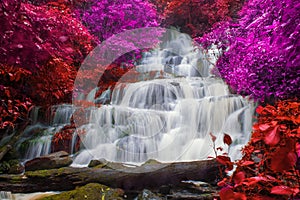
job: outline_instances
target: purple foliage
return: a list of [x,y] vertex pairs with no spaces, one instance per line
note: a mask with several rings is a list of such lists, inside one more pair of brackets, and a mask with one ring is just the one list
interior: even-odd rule
[[200,41],[206,47],[213,43],[217,45],[224,52],[217,62],[217,67],[221,75],[232,88],[236,92],[250,96],[256,99],[265,100],[272,99],[299,98],[300,80],[300,4],[299,0],[294,1],[290,0],[249,0],[244,6],[240,12],[240,19],[236,22],[223,22],[209,34],[205,35]]
[[[110,0],[90,0],[90,5],[84,9],[78,10],[81,19],[85,25],[89,28],[91,33],[98,37],[101,42],[116,34],[120,33],[124,31],[138,28],[151,27],[156,27],[159,25],[158,20],[158,16],[155,9],[153,5],[147,1],[139,0],[118,0],[114,1]],[[157,41],[157,38],[160,34],[160,32],[156,32],[152,33],[149,33],[149,35],[143,35],[139,38],[126,38],[127,41],[116,45],[115,49],[110,50],[113,52],[118,51],[118,46],[126,47],[135,46],[142,46],[141,44],[146,43],[153,41],[154,46]],[[139,49],[135,53],[131,54],[124,55],[119,61],[125,61],[131,63],[135,60],[141,57]],[[133,42],[132,40],[136,40]]]

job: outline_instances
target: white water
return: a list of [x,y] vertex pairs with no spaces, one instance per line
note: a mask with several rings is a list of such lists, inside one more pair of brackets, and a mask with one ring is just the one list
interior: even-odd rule
[[[99,159],[103,158],[110,161],[141,164],[149,159],[154,159],[165,162],[200,160],[206,159],[210,156],[214,157],[213,143],[209,134],[213,134],[218,138],[215,142],[215,147],[222,147],[234,160],[241,157],[241,149],[248,141],[251,130],[254,105],[246,99],[239,96],[230,94],[227,85],[220,79],[210,75],[211,64],[205,58],[212,56],[202,54],[200,50],[194,47],[190,38],[183,34],[171,35],[170,41],[162,44],[162,48],[146,53],[141,63],[135,69],[140,72],[140,81],[133,83],[119,83],[112,92],[110,104],[95,108],[91,107],[84,113],[88,118],[89,123],[76,128],[87,131],[85,135],[81,137],[84,148],[75,157],[73,166],[85,166],[93,159]],[[62,105],[54,106],[51,112],[52,119],[46,127],[38,122],[38,110],[32,111],[32,118],[35,123],[26,130],[30,136],[35,129],[39,130],[40,137],[31,142],[24,158],[29,159],[50,153],[52,136],[61,129],[64,125],[68,124],[75,109],[73,105]],[[234,144],[229,148],[223,144],[224,133],[230,134]],[[96,101],[94,97],[96,88],[85,98],[89,101]],[[153,80],[148,80],[150,71],[157,71],[157,78]],[[100,98],[107,99],[112,91],[108,90]],[[78,136],[73,136],[73,147]],[[70,150],[74,153],[74,147]],[[219,156],[223,153],[218,151]]]
[[44,124],[40,123],[38,119],[46,116],[42,116],[39,112],[39,107],[33,109],[30,114],[32,125],[27,127],[24,132],[23,137],[19,142],[19,148],[25,141],[27,146],[25,153],[23,152],[25,160],[32,159],[41,156],[46,155],[51,153],[51,144],[53,135],[61,130],[65,125],[69,124],[72,115],[74,111],[74,106],[66,104],[61,104],[63,105],[53,106],[49,113],[50,117],[49,124]]
[[[222,80],[213,77],[209,73],[211,66],[199,49],[194,48],[190,38],[185,34],[171,36],[171,40],[162,45],[163,49],[147,53],[141,64],[136,67],[142,77],[146,77],[149,71],[163,71],[164,79],[161,78],[133,83],[119,83],[113,91],[110,105],[103,105],[99,108],[94,108],[89,111],[89,124],[79,127],[87,132],[82,139],[85,149],[78,154],[73,162],[73,166],[87,165],[91,159],[99,159],[104,158],[111,161],[130,163],[141,163],[151,159],[155,159],[164,162],[189,161],[206,159],[210,156],[215,156],[210,132],[217,136],[216,147],[222,146],[234,160],[241,156],[240,150],[248,141],[252,123],[253,105],[240,96],[231,95]],[[229,148],[223,144],[223,133],[227,133],[233,138],[233,145]],[[89,101],[96,91],[92,91],[88,97]]]
[[4,191],[0,191],[0,199],[3,200],[12,200],[13,198],[13,196],[11,192]]
[[43,197],[54,195],[60,193],[58,192],[44,192],[26,193],[14,193],[14,194],[10,192],[4,191],[0,191],[0,200],[30,200],[39,199]]

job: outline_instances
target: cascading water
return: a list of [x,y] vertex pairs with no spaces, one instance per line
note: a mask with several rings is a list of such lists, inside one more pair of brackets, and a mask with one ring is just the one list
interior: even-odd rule
[[18,143],[19,148],[22,152],[24,154],[23,157],[26,160],[45,155],[51,153],[51,144],[53,135],[61,130],[65,125],[69,124],[72,115],[74,111],[74,106],[66,104],[61,104],[63,105],[53,106],[49,112],[50,118],[48,123],[43,122],[39,122],[38,118],[45,117],[40,114],[39,109],[41,108],[37,107],[33,108],[30,115],[32,123],[32,125],[27,127],[24,132],[22,137]]
[[0,192],[0,199],[3,200],[12,200],[13,198],[13,196],[11,192],[1,191]]
[[[215,145],[229,151],[229,155],[236,160],[240,155],[241,147],[247,143],[252,124],[253,104],[243,97],[230,94],[227,85],[220,79],[210,75],[211,66],[202,52],[193,46],[190,37],[184,34],[174,34],[168,42],[162,44],[162,48],[146,53],[141,63],[136,68],[142,78],[151,72],[156,71],[164,75],[152,80],[146,80],[133,83],[119,83],[114,89],[110,103],[99,108],[90,108],[89,123],[76,128],[85,130],[86,134],[81,138],[85,148],[74,158],[73,166],[86,165],[92,160],[104,158],[109,161],[132,163],[141,163],[151,159],[170,162],[198,160],[206,159],[210,156],[215,156],[211,137],[209,133],[214,134],[217,138]],[[227,133],[232,137],[233,143],[229,150],[223,143],[223,133]],[[95,90],[88,95],[89,100],[95,95]]]
[[[203,54],[201,50],[193,46],[191,38],[187,35],[174,32],[168,41],[162,44],[161,47],[147,53],[135,70],[139,72],[139,81],[132,83],[127,83],[121,80],[126,80],[126,74],[121,79],[113,91],[107,90],[96,100],[94,98],[97,89],[92,90],[85,98],[89,101],[94,101],[101,99],[110,100],[110,104],[85,109],[88,116],[88,123],[80,126],[76,130],[84,130],[85,134],[80,137],[84,148],[74,157],[73,166],[85,166],[93,159],[99,159],[103,158],[110,161],[141,164],[149,159],[154,159],[164,162],[189,161],[206,159],[210,156],[215,156],[212,139],[210,133],[216,136],[215,147],[222,147],[234,160],[241,156],[240,150],[248,141],[251,130],[254,105],[246,99],[240,96],[230,94],[227,85],[219,78],[214,77],[210,72],[212,66],[207,60],[208,55]],[[40,137],[29,142],[24,159],[29,159],[50,153],[52,136],[64,126],[69,123],[72,115],[77,108],[72,105],[63,104],[52,108],[52,119],[48,125],[42,125],[38,121],[38,109],[32,112],[33,125],[27,128],[25,135],[32,137],[36,131]],[[228,148],[223,142],[223,133],[229,133],[234,143]],[[149,75],[152,71],[157,73],[156,78],[149,81]],[[72,152],[73,152],[77,135],[74,133]],[[24,137],[23,141],[29,138]]]

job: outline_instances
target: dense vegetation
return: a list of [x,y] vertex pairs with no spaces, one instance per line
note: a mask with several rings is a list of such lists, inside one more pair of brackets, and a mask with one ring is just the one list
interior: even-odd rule
[[218,45],[224,52],[218,61],[217,67],[221,75],[232,88],[237,92],[242,94],[249,95],[256,99],[267,100],[271,100],[293,98],[299,98],[300,80],[300,54],[299,26],[300,14],[298,11],[300,4],[295,4],[295,2],[286,0],[282,1],[275,1],[267,0],[261,1],[251,0],[246,3],[240,13],[240,19],[236,21],[227,21],[221,24],[213,31],[203,37],[200,41],[204,41],[205,46],[213,43]]
[[[257,109],[257,122],[253,127],[252,138],[243,151],[245,156],[237,164],[237,169],[233,176],[225,179],[218,184],[223,187],[220,193],[221,199],[285,199],[299,196],[299,172],[300,116],[299,112],[300,66],[300,1],[282,0],[208,0],[153,0],[149,1],[135,0],[131,1],[127,0],[45,0],[41,1],[3,0],[0,3],[0,99],[0,139],[4,132],[10,133],[15,126],[28,120],[28,113],[33,105],[49,106],[71,101],[71,94],[76,73],[83,60],[96,45],[113,35],[127,30],[146,27],[177,27],[193,36],[204,48],[209,49],[213,44],[219,49],[220,53],[216,66],[221,75],[235,93],[251,96],[261,104]],[[125,63],[131,68],[141,56],[141,49],[123,56],[106,70],[106,75],[99,81],[102,86],[100,93],[115,83],[115,79],[128,72],[128,68],[119,67]],[[156,38],[162,33],[156,32],[140,37],[140,43],[151,40],[155,46]],[[71,138],[67,130],[63,130],[58,136],[62,138]],[[124,42],[117,45],[115,51],[121,46],[140,45],[129,42]],[[87,72],[83,77],[90,78],[94,72]],[[222,163],[233,165],[224,156]]]

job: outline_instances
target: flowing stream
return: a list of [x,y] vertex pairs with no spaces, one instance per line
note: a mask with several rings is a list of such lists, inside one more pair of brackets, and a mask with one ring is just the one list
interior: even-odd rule
[[[113,91],[108,90],[99,98],[110,98],[108,94],[112,92],[109,104],[89,108],[88,117],[88,123],[76,128],[86,131],[81,137],[83,149],[74,156],[73,166],[85,166],[93,159],[99,159],[103,158],[110,161],[140,164],[150,159],[154,159],[164,162],[170,162],[200,160],[215,156],[212,139],[210,133],[216,136],[215,147],[223,147],[223,152],[217,150],[219,155],[226,151],[234,159],[240,158],[241,154],[240,150],[248,141],[250,137],[254,104],[247,99],[237,95],[230,94],[228,87],[222,80],[210,74],[212,65],[208,62],[207,58],[210,54],[205,55],[202,51],[194,46],[190,37],[184,34],[174,34],[160,48],[147,52],[139,65],[134,69],[140,73],[140,81],[132,83],[119,82]],[[42,129],[44,133],[27,147],[25,158],[28,159],[50,153],[51,139],[54,133],[70,122],[71,115],[77,108],[71,105],[60,105],[54,107],[54,115],[47,126],[38,122],[39,111],[34,111],[32,118],[35,123],[26,130]],[[223,143],[224,133],[230,134],[233,144],[229,147]],[[85,98],[94,102],[95,89]],[[147,76],[155,71],[155,78],[148,80]],[[75,142],[76,136],[72,138]]]

